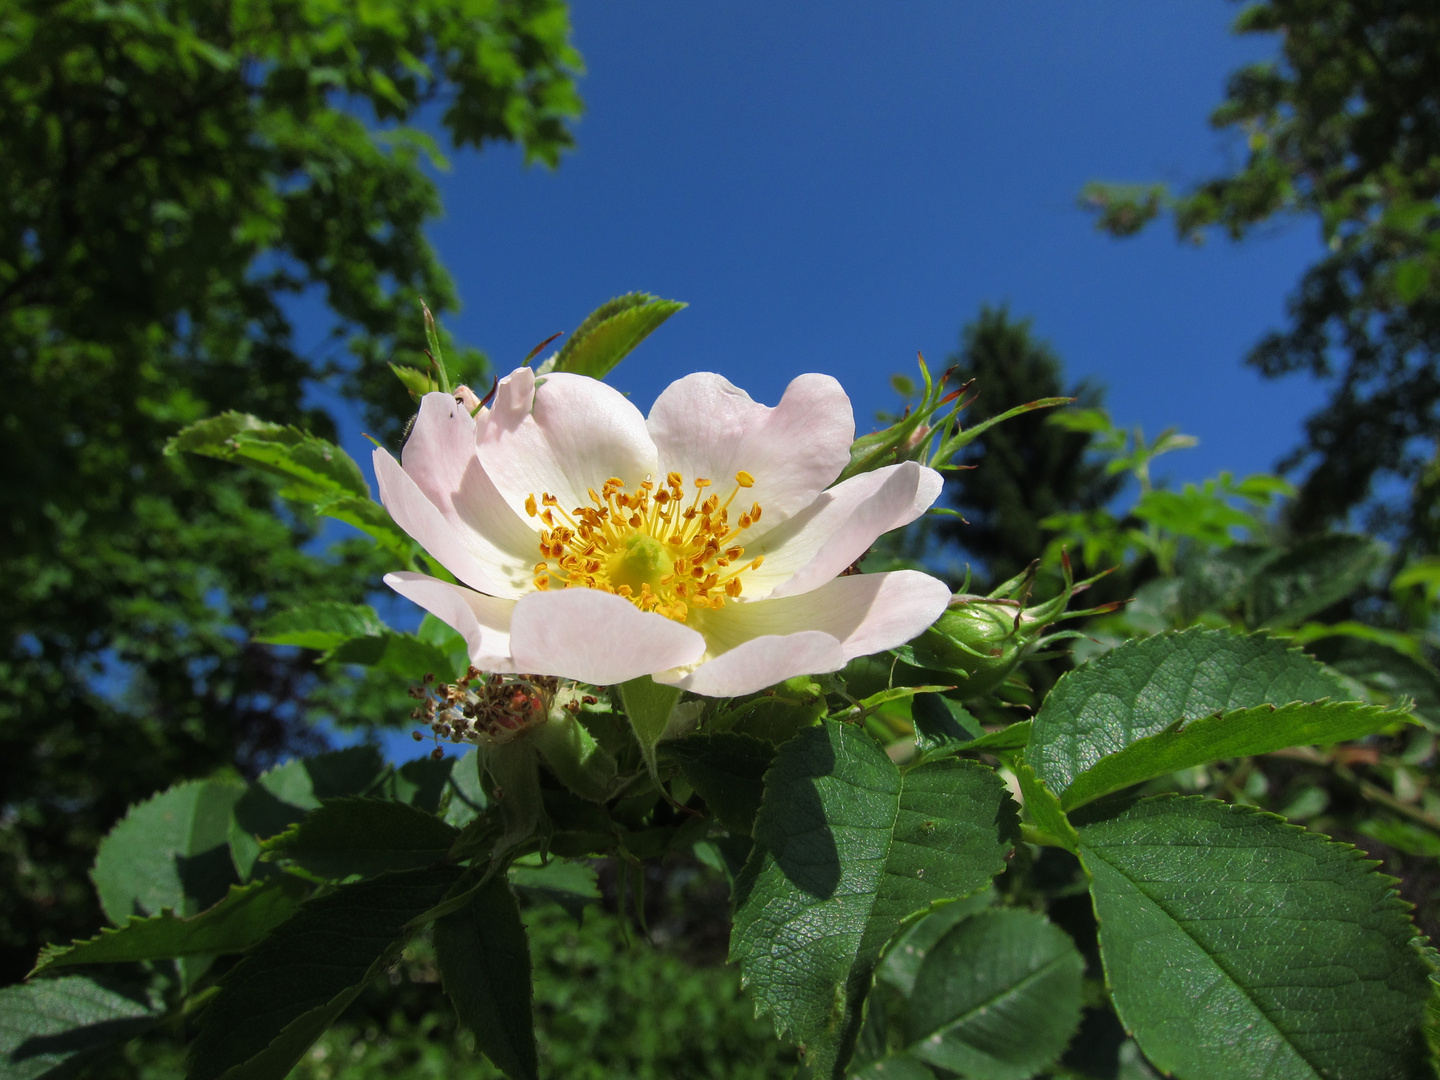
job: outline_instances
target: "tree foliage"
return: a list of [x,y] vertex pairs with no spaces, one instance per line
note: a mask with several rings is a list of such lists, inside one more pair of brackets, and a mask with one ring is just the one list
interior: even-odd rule
[[[1161,185],[1091,185],[1083,197],[1099,211],[1099,225],[1117,236],[1132,234],[1163,210],[1171,210],[1180,236],[1197,241],[1213,227],[1238,240],[1274,218],[1297,214],[1317,221],[1327,251],[1305,274],[1288,303],[1289,325],[1262,338],[1247,361],[1270,378],[1303,371],[1330,381],[1330,401],[1306,421],[1307,442],[1286,460],[1289,467],[1309,466],[1290,518],[1303,531],[1315,531],[1368,502],[1374,523],[1405,539],[1405,547],[1431,554],[1440,542],[1440,211],[1440,84],[1434,76],[1440,49],[1440,11],[1423,0],[1268,0],[1244,8],[1234,27],[1239,33],[1280,35],[1278,58],[1247,65],[1230,76],[1225,99],[1212,115],[1212,125],[1245,138],[1245,164],[1174,197]],[[1378,492],[1386,477],[1405,481],[1409,495],[1386,502]]]
[[[132,803],[179,777],[264,761],[290,739],[300,716],[363,714],[353,678],[248,640],[267,612],[317,602],[361,602],[381,564],[368,542],[340,541],[316,559],[317,523],[309,511],[272,515],[277,484],[222,464],[161,455],[165,440],[186,423],[232,408],[333,438],[333,425],[307,389],[318,379],[361,402],[376,434],[397,432],[410,407],[384,361],[422,364],[419,298],[440,312],[454,307],[454,290],[422,230],[440,206],[426,168],[441,160],[437,143],[414,124],[429,109],[457,149],[498,139],[520,143],[529,159],[553,165],[571,140],[566,122],[579,112],[567,10],[561,0],[429,0],[352,4],[329,0],[140,0],[130,3],[12,1],[0,7],[0,351],[7,397],[0,441],[7,467],[0,489],[7,538],[0,553],[0,759],[7,818],[0,854],[0,969],[18,977],[39,938],[69,935],[93,921],[83,870],[100,834]],[[295,339],[291,305],[321,301],[334,329],[318,350]],[[478,374],[483,359],[473,350],[451,358],[462,374]]]

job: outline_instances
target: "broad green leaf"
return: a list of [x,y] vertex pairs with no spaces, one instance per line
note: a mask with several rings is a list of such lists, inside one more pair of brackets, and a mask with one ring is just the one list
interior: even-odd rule
[[261,940],[270,929],[287,919],[299,904],[304,890],[301,882],[284,877],[243,886],[232,886],[227,896],[212,908],[187,918],[176,917],[169,911],[144,919],[133,916],[121,927],[103,930],[97,937],[63,946],[49,946],[42,952],[32,975],[49,973],[60,968],[87,964],[129,962],[242,952]]
[[934,1080],[935,1074],[925,1065],[909,1055],[900,1054],[886,1057],[872,1062],[859,1071],[851,1075],[851,1080]]
[[236,879],[227,844],[228,826],[232,809],[246,790],[240,782],[214,781],[190,781],[173,787],[133,807],[100,843],[92,875],[104,910],[114,925],[124,925],[133,914],[144,917],[169,909],[180,916],[194,915],[222,899]]
[[481,755],[473,746],[455,760],[448,777],[448,802],[443,819],[455,828],[463,828],[487,809],[490,804],[480,778]]
[[664,321],[688,305],[682,302],[667,300],[642,292],[634,292],[612,299],[591,313],[570,336],[556,356],[552,370],[586,375],[598,379],[602,378]]
[[1020,787],[1025,809],[1038,829],[1047,835],[1036,839],[1048,842],[1055,841],[1073,853],[1078,847],[1078,838],[1059,800],[1053,793],[1035,774],[1032,768],[1026,763],[1020,762],[1014,769]]
[[430,814],[438,813],[456,762],[461,759],[446,757],[438,760],[428,756],[412,760],[398,767],[390,777],[389,792],[393,798]]
[[917,752],[923,755],[954,752],[984,736],[984,731],[977,720],[960,705],[936,693],[920,693],[915,696],[911,706]]
[[646,764],[652,776],[656,774],[656,746],[665,731],[681,692],[678,688],[656,682],[648,675],[620,684],[619,691],[626,715],[644,756]]
[[755,822],[755,848],[735,887],[736,908],[730,953],[761,1009],[772,1014],[777,1029],[806,1047],[807,1060],[817,1077],[840,1076],[853,1047],[863,1002],[882,948],[906,918],[936,902],[973,893],[1000,871],[1018,826],[1014,807],[995,772],[976,763],[947,758],[923,763],[902,774],[873,739],[848,725],[831,721],[803,731],[781,748],[766,778],[764,798]]
[[161,1019],[162,1011],[143,990],[88,977],[69,976],[0,988],[0,1076],[7,1080],[56,1080],[72,1074],[87,1061],[123,1041],[141,1034]]
[[1308,652],[1338,672],[1362,684],[1371,700],[1393,702],[1410,699],[1419,718],[1433,729],[1440,728],[1440,672],[1422,658],[1405,654],[1379,641],[1363,640],[1347,634],[1310,641],[1306,646]]
[[382,547],[394,554],[402,564],[409,564],[417,549],[417,543],[395,523],[383,506],[369,497],[355,496],[341,496],[333,498],[314,501],[313,506],[316,512],[348,524],[373,538]]
[[264,622],[253,639],[261,643],[296,646],[321,650],[331,650],[353,638],[382,635],[388,630],[371,606],[322,601],[277,613]]
[[228,833],[233,863],[243,878],[273,872],[264,864],[255,864],[261,852],[260,842],[282,832],[320,805],[321,799],[368,793],[379,783],[388,767],[374,746],[362,745],[302,759],[294,759],[264,773],[252,784],[236,805]]
[[1077,823],[1099,925],[1102,957],[1117,1013],[1155,1066],[1187,1080],[1317,1080],[1336,1077],[1401,1080],[1428,1075],[1421,1028],[1430,989],[1429,966],[1412,945],[1416,933],[1391,879],[1375,873],[1361,852],[1253,809],[1196,798],[1161,796],[1114,808],[1097,807]]
[[959,751],[999,751],[1021,749],[1028,747],[1033,721],[1026,720],[1017,722],[956,747]]
[[370,492],[359,466],[338,446],[298,429],[264,421],[246,414],[227,412],[188,426],[167,443],[165,453],[191,452],[230,461],[238,460],[283,478],[287,483],[280,493],[287,498],[317,502],[343,496],[357,496],[368,500]]
[[663,744],[666,755],[679,764],[686,779],[705,801],[716,820],[733,832],[750,836],[764,790],[764,776],[775,756],[775,747],[762,739],[732,732],[693,735]]
[[538,1061],[533,1028],[531,966],[527,937],[513,893],[503,876],[495,876],[479,889],[465,907],[436,921],[434,931],[435,949],[444,987],[462,1021],[474,1032],[478,1046],[511,1080],[534,1080],[538,1075]]
[[1245,591],[1245,621],[1252,626],[1290,626],[1301,622],[1344,598],[1367,581],[1386,561],[1386,548],[1369,536],[1329,534],[1300,542],[1265,560],[1253,574]]
[[875,976],[908,997],[913,992],[916,976],[929,951],[957,924],[971,915],[988,908],[995,902],[996,894],[994,888],[987,888],[962,899],[937,904],[934,909],[911,924],[889,945]]
[[382,507],[373,501],[359,466],[339,446],[298,429],[268,422],[246,414],[228,412],[188,426],[166,443],[165,454],[191,452],[229,461],[237,461],[279,477],[286,482],[280,493],[283,497],[310,503],[317,512],[354,525],[406,560],[414,549],[413,541],[396,526]]
[[440,648],[413,635],[388,630],[376,635],[353,638],[340,644],[322,658],[323,662],[353,664],[385,670],[419,681],[427,674],[435,675],[441,682],[451,682],[459,675],[450,657]]
[[511,885],[525,897],[556,903],[579,922],[583,917],[584,907],[602,899],[596,870],[587,862],[552,858],[548,863],[540,864],[539,856],[531,855],[519,860],[508,868],[508,877]]
[[304,905],[226,973],[205,1012],[200,1033],[190,1047],[188,1080],[281,1080],[312,1044],[371,980],[392,962],[405,942],[407,922],[437,904],[462,873],[457,867],[440,867],[394,874],[341,887]]
[[1035,912],[1010,908],[985,910],[964,919],[931,948],[919,969],[905,1015],[909,1055],[974,1080],[1027,1080],[1059,1058],[1079,1023],[1084,962],[1068,935]]
[[1160,733],[1179,721],[1198,720],[1209,715],[1270,704],[1279,705],[1323,699],[1348,700],[1352,698],[1338,678],[1308,656],[1284,642],[1261,635],[1238,635],[1223,631],[1194,629],[1130,641],[1061,677],[1034,719],[1025,758],[1038,776],[1060,797],[1076,778],[1100,760],[1138,740]]
[[1262,754],[1292,746],[1330,744],[1360,738],[1407,721],[1408,712],[1353,702],[1300,702],[1282,706],[1264,705],[1178,723],[1154,735],[1138,739],[1116,753],[1106,756],[1074,779],[1060,800],[1067,811],[1107,794],[1170,772],[1221,759]]
[[460,832],[433,815],[405,803],[372,798],[346,797],[327,800],[283,833],[263,843],[268,857],[290,860],[319,877],[339,879],[355,874],[368,877],[388,871],[417,869],[443,860]]

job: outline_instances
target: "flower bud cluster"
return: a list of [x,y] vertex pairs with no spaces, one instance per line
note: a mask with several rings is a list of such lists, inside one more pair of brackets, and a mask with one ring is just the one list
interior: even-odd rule
[[[410,688],[409,695],[422,703],[412,711],[411,718],[427,725],[437,745],[432,757],[443,758],[442,740],[457,744],[493,744],[507,742],[549,718],[552,708],[561,708],[573,713],[578,712],[583,704],[595,704],[596,698],[562,691],[559,677],[530,674],[514,675],[486,674],[471,666],[463,677],[453,684],[435,683],[433,675],[426,675],[423,685]],[[427,736],[417,730],[412,736],[419,742]]]

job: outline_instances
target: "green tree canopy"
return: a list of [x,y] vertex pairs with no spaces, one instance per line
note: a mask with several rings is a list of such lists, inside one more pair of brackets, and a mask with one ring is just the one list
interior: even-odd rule
[[[277,488],[220,463],[160,456],[166,439],[186,423],[231,408],[326,433],[334,427],[306,394],[319,380],[361,402],[376,435],[397,433],[410,407],[384,361],[417,356],[423,346],[419,298],[439,312],[455,306],[454,288],[422,231],[440,204],[425,167],[442,163],[437,144],[416,125],[422,109],[436,117],[456,149],[498,139],[520,144],[528,159],[553,165],[572,140],[566,123],[580,111],[564,0],[137,0],[131,2],[12,0],[0,5],[0,353],[6,399],[0,443],[6,466],[0,489],[7,538],[0,552],[0,779],[8,828],[0,845],[0,964],[7,982],[22,973],[38,943],[94,921],[84,873],[99,834],[130,804],[177,778],[271,755],[304,715],[353,715],[361,706],[353,681],[247,640],[265,611],[317,600],[361,600],[377,567],[367,542],[342,542],[315,558],[316,523],[298,512],[279,522],[269,511]],[[286,305],[299,296],[322,299],[335,325],[330,343],[312,354],[296,342]],[[484,358],[472,350],[457,357],[462,373],[478,374]]]
[[[1099,211],[1099,226],[1121,237],[1137,231],[1164,209],[1172,212],[1181,237],[1198,241],[1213,227],[1238,240],[1277,216],[1300,215],[1317,218],[1328,251],[1304,276],[1289,302],[1289,325],[1262,338],[1247,360],[1269,377],[1304,371],[1332,381],[1331,400],[1307,421],[1307,441],[1285,463],[1309,468],[1291,518],[1300,530],[1315,531],[1369,502],[1374,525],[1406,539],[1406,547],[1433,553],[1440,544],[1440,455],[1440,111],[1440,8],[1426,0],[1268,0],[1244,8],[1234,26],[1240,34],[1279,34],[1279,58],[1242,67],[1230,77],[1225,100],[1212,115],[1212,125],[1244,136],[1248,152],[1244,166],[1201,183],[1186,195],[1172,196],[1163,186],[1091,185],[1083,197]],[[1409,495],[1385,504],[1375,494],[1386,477],[1404,480]]]

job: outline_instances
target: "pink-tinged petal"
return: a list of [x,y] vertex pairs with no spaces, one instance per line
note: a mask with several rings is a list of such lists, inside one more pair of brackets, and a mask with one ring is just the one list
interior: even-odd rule
[[907,570],[836,578],[817,589],[799,595],[728,605],[720,611],[705,611],[703,629],[712,655],[725,651],[755,637],[819,630],[840,640],[846,660],[895,647],[909,641],[929,627],[942,614],[952,595],[942,581],[919,572]]
[[387,451],[377,448],[372,455],[381,502],[397,524],[447,569],[472,588],[494,595],[502,593],[503,586],[489,575],[467,546],[461,534]]
[[639,411],[618,391],[597,380],[568,373],[546,375],[538,386],[530,370],[521,368],[501,382],[494,405],[478,424],[476,446],[483,468],[508,504],[522,514],[527,497],[533,494],[538,501],[545,491],[556,496],[565,512],[589,504],[588,489],[599,490],[608,478],[617,477],[632,489],[658,469],[655,449]]
[[410,572],[396,572],[385,575],[384,582],[398,593],[413,601],[461,634],[465,638],[472,664],[483,671],[509,673],[517,671],[510,657],[510,638],[511,618],[516,605],[514,601],[494,598],[429,576]]
[[910,461],[855,476],[824,493],[802,513],[757,538],[739,537],[747,560],[763,554],[762,566],[742,574],[743,596],[758,598],[798,595],[824,585],[864,555],[879,535],[914,521],[936,500],[943,486],[943,479],[933,470]]
[[538,559],[538,540],[534,528],[505,501],[481,467],[475,446],[477,424],[463,404],[449,394],[433,393],[425,395],[401,457],[404,470],[444,517],[494,587],[485,591],[515,599],[532,590],[533,567]]
[[818,374],[801,375],[790,383],[777,407],[771,408],[756,402],[724,378],[712,373],[695,373],[672,383],[656,400],[647,422],[659,454],[661,474],[678,471],[689,486],[696,477],[710,478],[722,499],[733,489],[736,473],[746,471],[754,480],[754,487],[738,492],[731,516],[733,521],[754,502],[759,503],[765,521],[777,524],[807,507],[849,462],[849,449],[854,437],[853,411],[847,395],[834,377]]
[[511,649],[519,671],[561,676],[599,685],[609,685],[695,662],[705,651],[705,640],[693,628],[653,613],[642,612],[627,600],[598,590],[575,588],[529,594],[517,602],[511,624]]
[[688,674],[663,672],[655,679],[705,696],[730,697],[751,693],[798,675],[823,673],[838,670],[846,663],[841,644],[835,637],[820,631],[804,631],[792,634],[764,636],[752,639],[714,659],[703,663]]

